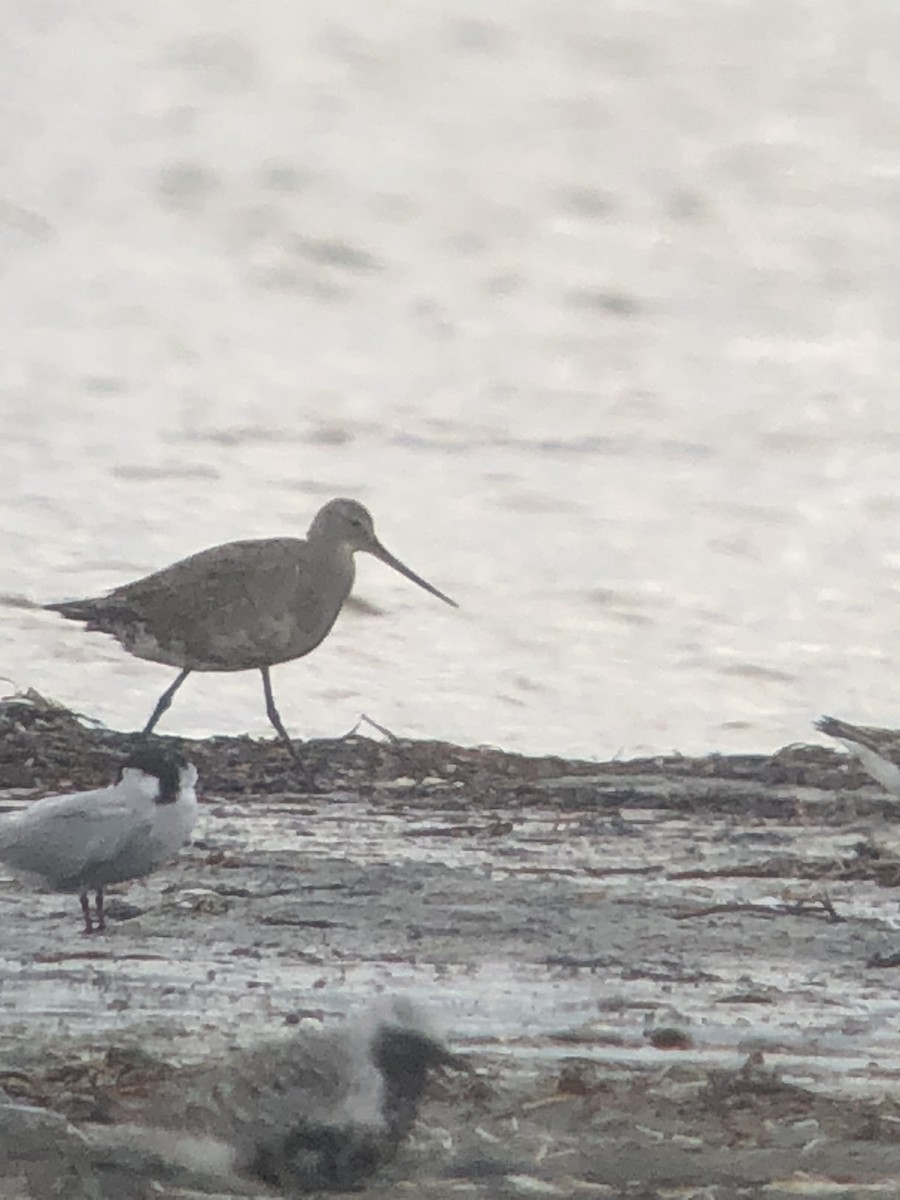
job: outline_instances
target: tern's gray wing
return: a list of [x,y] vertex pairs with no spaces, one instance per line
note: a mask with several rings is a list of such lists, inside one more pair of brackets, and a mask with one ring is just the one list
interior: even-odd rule
[[364,1045],[359,1045],[340,1028],[336,1031],[315,1032],[234,1054],[226,1063],[186,1071],[171,1095],[164,1092],[150,1119],[168,1119],[174,1103],[182,1106],[178,1126],[193,1134],[211,1134],[238,1140],[249,1123],[262,1126],[306,1119],[329,1120],[346,1104],[348,1092],[353,1092],[356,1100],[355,1120],[370,1124],[381,1124],[382,1083]]
[[24,813],[7,819],[0,828],[0,859],[15,870],[44,877],[52,886],[65,890],[89,886],[100,886],[133,876],[132,868],[137,850],[147,842],[152,828],[152,812],[139,813],[132,804],[104,793],[85,793],[83,798],[73,795],[39,801]]

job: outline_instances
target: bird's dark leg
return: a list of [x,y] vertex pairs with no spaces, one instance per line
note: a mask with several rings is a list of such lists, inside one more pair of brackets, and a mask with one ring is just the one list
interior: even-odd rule
[[94,933],[94,927],[91,918],[90,903],[87,891],[83,891],[79,896],[82,912],[84,917],[85,925],[83,932],[88,935]]
[[103,889],[99,888],[96,892],[95,897],[96,916],[97,920],[95,929],[98,931],[104,931],[106,928],[104,908],[104,896]]
[[292,758],[297,759],[297,753],[279,715],[275,703],[271,683],[269,667],[260,667],[263,683],[267,716],[287,748]]
[[171,705],[173,697],[190,673],[190,668],[185,668],[179,674],[171,685],[161,695],[149,719],[142,732],[145,736],[151,733],[160,718]]

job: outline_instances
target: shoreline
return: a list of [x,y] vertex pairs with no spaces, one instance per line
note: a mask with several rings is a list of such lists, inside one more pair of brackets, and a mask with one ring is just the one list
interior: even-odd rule
[[[770,753],[710,753],[694,757],[675,753],[606,760],[583,759],[547,754],[525,754],[490,746],[466,747],[447,742],[400,739],[384,729],[382,738],[355,733],[336,738],[295,741],[320,777],[315,795],[346,788],[377,789],[401,782],[420,797],[448,784],[463,789],[467,803],[478,803],[477,786],[487,787],[487,795],[539,799],[551,794],[575,802],[584,788],[596,789],[595,801],[678,807],[682,802],[716,811],[741,811],[740,804],[756,805],[760,816],[774,804],[798,795],[822,805],[834,799],[836,815],[844,806],[837,794],[853,791],[861,814],[892,812],[896,802],[876,786],[851,755],[817,744],[792,743]],[[127,754],[144,740],[140,733],[114,730],[30,692],[0,701],[0,790],[97,787],[106,783]],[[178,748],[196,763],[201,786],[224,795],[302,793],[296,786],[296,769],[276,738],[222,735],[199,738],[153,733],[152,740]],[[755,800],[758,787],[765,787],[768,796]],[[378,731],[380,727],[364,718],[367,728]]]
[[[292,791],[290,761],[278,743],[247,738],[175,739],[200,770],[201,817],[192,844],[169,869],[111,893],[109,934],[79,937],[76,898],[37,894],[1,878],[0,1086],[13,1101],[52,1108],[85,1131],[134,1111],[169,1073],[237,1047],[289,1034],[297,1024],[335,1020],[380,993],[403,992],[434,1014],[453,1047],[469,1057],[473,1073],[435,1080],[408,1148],[370,1193],[386,1197],[408,1187],[426,1196],[570,1195],[663,1197],[673,1189],[710,1186],[714,1197],[796,1195],[798,1169],[847,1200],[900,1188],[900,1107],[893,1097],[900,1068],[900,1009],[894,972],[879,966],[900,944],[894,928],[900,854],[892,801],[847,755],[819,746],[791,746],[776,753],[592,763],[427,742],[380,742],[356,737],[308,744],[320,791]],[[64,710],[16,700],[0,704],[0,786],[6,806],[27,802],[32,788],[68,790],[105,783],[136,737],[86,725]],[[0,1197],[39,1194],[9,1190],[0,1159]]]

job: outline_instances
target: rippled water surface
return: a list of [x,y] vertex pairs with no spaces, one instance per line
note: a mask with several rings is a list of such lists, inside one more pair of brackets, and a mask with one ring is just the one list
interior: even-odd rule
[[[172,671],[129,658],[110,640],[8,600],[91,595],[218,541],[301,532],[330,495],[355,495],[372,509],[385,544],[462,605],[454,613],[368,559],[360,563],[357,591],[380,615],[345,614],[319,651],[273,673],[283,718],[300,737],[342,733],[364,711],[399,733],[586,755],[770,747],[808,735],[810,716],[828,710],[871,723],[896,721],[900,569],[900,349],[899,7],[880,0],[756,0],[499,1],[372,4],[370,0],[165,4],[109,0],[92,7],[16,5],[0,42],[0,252],[4,347],[0,362],[0,674],[125,729],[142,724]],[[161,728],[186,733],[268,731],[257,675],[192,677]]]

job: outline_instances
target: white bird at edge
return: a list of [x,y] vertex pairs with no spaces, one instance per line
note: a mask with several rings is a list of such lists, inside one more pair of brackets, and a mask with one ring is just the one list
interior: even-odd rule
[[857,726],[828,716],[824,716],[813,723],[816,729],[838,741],[857,758],[867,773],[893,796],[900,798],[900,765],[888,758],[886,752],[889,746],[900,749],[900,733]]

